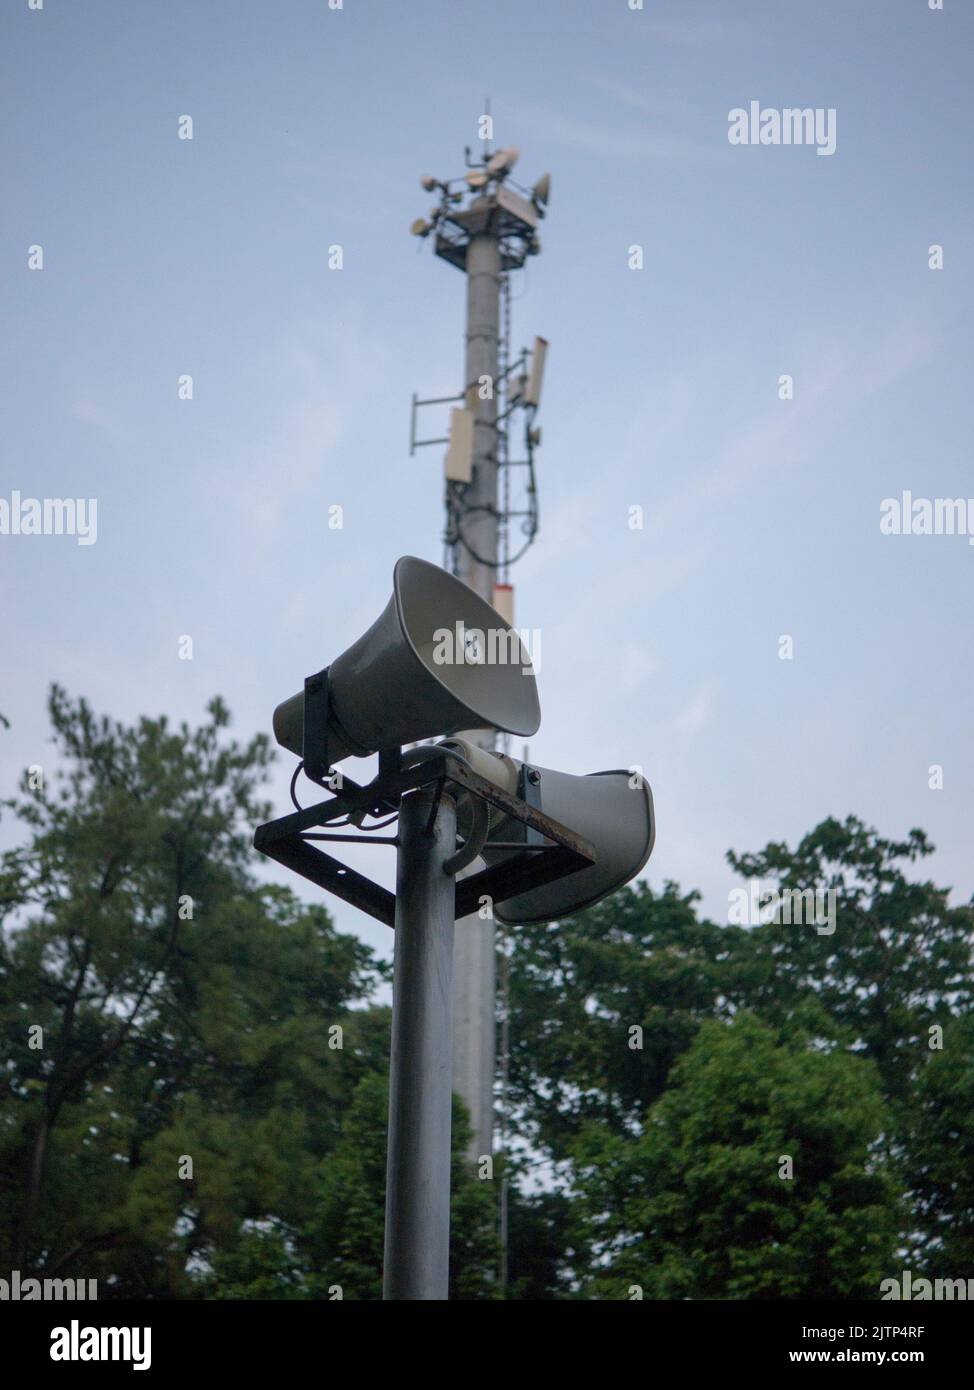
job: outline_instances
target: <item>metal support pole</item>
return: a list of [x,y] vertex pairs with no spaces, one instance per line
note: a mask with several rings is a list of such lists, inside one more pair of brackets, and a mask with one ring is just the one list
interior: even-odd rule
[[404,797],[400,806],[396,904],[383,1292],[384,1300],[445,1300],[448,1296],[452,1083],[452,989],[455,881],[444,870],[444,862],[456,852],[456,807],[451,795],[424,787]]
[[[501,270],[500,249],[496,234],[488,232],[471,237],[466,256],[467,296],[465,361],[465,384],[474,388],[473,475],[464,500],[468,507],[479,509],[463,519],[463,531],[472,548],[486,563],[479,562],[461,545],[459,558],[460,576],[486,600],[492,603],[498,553],[498,504],[497,393]],[[480,397],[479,386],[482,377],[490,378],[491,392],[485,399]]]
[[[472,237],[466,255],[467,289],[465,383],[476,386],[485,375],[494,383],[490,397],[481,400],[479,391],[472,392],[475,415],[473,446],[473,477],[465,498],[468,506],[482,508],[462,520],[464,535],[481,558],[495,563],[498,557],[497,389],[501,267],[500,248],[496,235],[490,232]],[[474,914],[456,923],[455,954],[456,988],[454,1010],[454,1085],[469,1109],[473,1132],[467,1157],[474,1161],[492,1153],[495,1053],[495,971],[494,922]],[[491,564],[479,563],[461,544],[458,556],[458,575],[491,604],[496,571]],[[483,748],[494,748],[494,734],[486,731],[467,731],[466,736]]]

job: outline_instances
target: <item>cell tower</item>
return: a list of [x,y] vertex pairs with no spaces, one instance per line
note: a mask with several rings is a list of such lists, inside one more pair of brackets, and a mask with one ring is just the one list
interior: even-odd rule
[[[421,187],[440,196],[428,217],[414,220],[412,234],[433,239],[435,253],[467,276],[464,384],[457,396],[411,400],[410,456],[420,447],[446,444],[444,566],[488,601],[509,624],[515,623],[510,569],[535,540],[539,525],[534,453],[542,435],[536,421],[548,342],[538,337],[512,361],[510,331],[510,274],[541,249],[537,231],[549,200],[550,176],[546,173],[530,188],[520,186],[511,175],[519,152],[509,147],[492,152],[486,142],[479,161],[465,148],[465,174],[445,181],[424,175]],[[495,1056],[495,922],[474,915],[456,922],[454,965],[454,1085],[470,1111],[473,1128],[472,1157],[492,1153]],[[416,425],[420,409],[450,406],[449,434],[419,439]],[[481,729],[465,736],[482,747],[493,750],[497,735]]]

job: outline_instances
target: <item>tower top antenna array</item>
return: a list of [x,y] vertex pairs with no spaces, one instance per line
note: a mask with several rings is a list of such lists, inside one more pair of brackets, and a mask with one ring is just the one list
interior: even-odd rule
[[[541,253],[538,229],[550,197],[551,176],[545,172],[530,188],[518,184],[512,173],[520,154],[512,145],[492,152],[487,144],[478,161],[465,148],[465,173],[450,179],[422,175],[421,187],[440,196],[428,216],[415,219],[409,230],[419,238],[433,237],[435,255],[464,272],[468,277],[467,353],[464,389],[452,397],[412,398],[410,454],[427,445],[450,445],[444,460],[446,518],[444,563],[512,618],[510,568],[531,545],[539,528],[534,452],[542,436],[535,423],[548,343],[540,337],[511,360],[509,272],[522,267],[529,256]],[[452,405],[448,433],[430,438],[417,437],[418,412],[424,407]],[[521,415],[523,456],[511,458],[512,423]],[[496,545],[483,544],[483,531],[496,534]]]

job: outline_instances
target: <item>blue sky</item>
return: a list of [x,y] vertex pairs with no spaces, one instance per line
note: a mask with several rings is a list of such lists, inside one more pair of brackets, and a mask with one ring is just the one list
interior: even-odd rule
[[[407,457],[409,394],[448,395],[461,387],[463,279],[406,230],[431,204],[418,175],[458,175],[489,93],[498,144],[519,146],[521,180],[553,174],[542,252],[514,280],[514,345],[550,339],[539,466],[542,534],[515,573],[518,624],[542,631],[540,764],[581,772],[641,762],[655,789],[659,832],[648,879],[703,889],[705,909],[723,921],[734,880],[723,853],[796,838],[826,816],[856,813],[891,837],[920,824],[939,847],[929,871],[964,901],[972,894],[971,594],[974,550],[963,536],[882,536],[878,524],[883,497],[971,497],[971,7],[951,0],[937,13],[923,0],[650,0],[636,12],[624,0],[348,1],[336,12],[322,0],[135,3],[8,0],[2,15],[4,394],[0,495],[97,497],[98,540],[0,535],[1,707],[14,727],[0,737],[0,786],[33,761],[50,767],[43,696],[52,679],[122,719],[163,711],[195,721],[213,692],[229,700],[240,736],[268,727],[273,706],[358,636],[385,604],[398,554],[441,560],[440,451]],[[749,104],[836,109],[837,150],[729,144],[728,112]],[[338,921],[388,951],[392,934],[339,904]],[[273,793],[283,813],[291,759],[282,754]],[[43,245],[44,270],[27,269],[28,246]],[[780,375],[794,376],[794,401],[777,398]],[[944,246],[944,270],[928,269],[929,245]],[[178,400],[177,379],[193,375],[194,400]],[[178,659],[180,635],[194,637],[193,661]],[[794,637],[794,660],[778,659],[781,635]],[[176,138],[183,114],[193,116],[194,140]],[[943,765],[944,789],[928,788],[930,765]],[[328,270],[331,244],[343,246],[343,270]],[[326,524],[333,503],[344,507],[343,531]],[[628,268],[631,245],[643,246],[644,270]],[[646,510],[642,532],[627,525],[634,504]]]

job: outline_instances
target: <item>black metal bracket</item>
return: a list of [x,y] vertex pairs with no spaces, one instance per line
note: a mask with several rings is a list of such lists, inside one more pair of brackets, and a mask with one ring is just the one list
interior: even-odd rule
[[380,781],[393,775],[400,770],[402,759],[401,750],[398,746],[378,750],[378,776],[376,780]]
[[[596,857],[592,844],[550,817],[528,799],[512,795],[483,778],[449,752],[436,750],[434,754],[405,767],[390,764],[365,788],[347,784],[332,798],[257,827],[253,843],[257,850],[388,925],[395,926],[395,895],[314,845],[323,840],[350,841],[351,836],[313,833],[314,829],[347,816],[353,821],[378,806],[397,806],[402,796],[427,785],[450,786],[487,802],[524,827],[525,842],[502,846],[515,852],[498,864],[455,882],[455,919],[476,913],[484,896],[498,903],[593,865]],[[364,832],[354,843],[389,843],[388,836],[379,842]]]
[[[527,803],[538,810],[542,810],[541,779],[540,771],[523,762],[520,767],[518,779],[518,795]],[[525,823],[524,830],[524,840],[527,845],[537,845],[543,843],[543,839],[537,831]]]
[[[329,678],[329,668],[306,678],[304,685],[302,756],[304,774],[308,779],[329,790],[335,790],[329,750],[329,724],[331,716]],[[375,780],[379,783],[401,767],[401,748],[394,747],[379,750],[379,777]],[[339,773],[342,789],[361,791],[361,786]],[[386,803],[376,801],[373,808],[377,811],[396,811],[398,802]]]
[[306,679],[304,685],[303,729],[302,752],[305,776],[320,785],[324,784],[330,769],[328,754],[328,729],[330,710],[328,667]]

